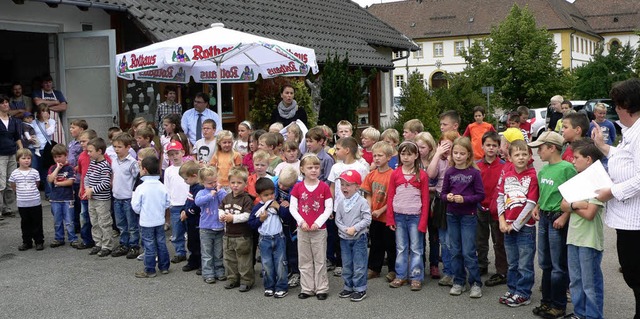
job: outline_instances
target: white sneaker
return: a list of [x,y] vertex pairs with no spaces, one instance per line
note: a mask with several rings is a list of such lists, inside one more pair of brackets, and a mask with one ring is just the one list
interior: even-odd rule
[[476,284],[474,284],[471,288],[470,293],[470,297],[473,298],[481,298],[482,296],[482,290],[480,286]]
[[454,296],[458,296],[462,294],[462,292],[466,291],[466,285],[464,286],[456,284],[453,284],[452,288],[451,288],[449,293]]
[[144,259],[144,251],[142,251],[141,254],[138,255],[136,259],[140,261],[143,261]]
[[340,277],[342,274],[342,267],[336,267],[333,272],[333,275],[337,277]]
[[300,284],[300,274],[295,273],[293,274],[292,274],[288,282],[288,286],[291,288],[298,287]]

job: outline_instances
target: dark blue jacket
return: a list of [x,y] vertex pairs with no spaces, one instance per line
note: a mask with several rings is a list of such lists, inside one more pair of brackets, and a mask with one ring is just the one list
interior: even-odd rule
[[17,141],[21,139],[22,133],[22,121],[19,120],[13,117],[9,116],[8,129],[1,120],[0,123],[0,155],[5,156],[15,155],[17,150]]

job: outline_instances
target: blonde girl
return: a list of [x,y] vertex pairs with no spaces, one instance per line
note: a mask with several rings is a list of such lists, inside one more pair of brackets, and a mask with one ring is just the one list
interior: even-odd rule
[[218,182],[222,187],[227,188],[229,187],[229,173],[232,167],[239,166],[242,164],[242,157],[238,152],[233,149],[233,134],[227,130],[222,130],[217,135],[217,148],[211,159],[210,165],[216,167],[218,171]]
[[396,277],[389,285],[393,288],[398,288],[409,282],[412,291],[418,291],[422,289],[422,283],[424,279],[424,266],[423,262],[424,244],[424,236],[427,228],[429,209],[429,200],[428,191],[429,187],[427,174],[421,168],[418,146],[413,142],[407,141],[399,144],[398,151],[400,158],[400,165],[391,175],[388,188],[387,205],[387,225],[396,233]]
[[249,148],[248,144],[249,138],[252,132],[252,126],[250,122],[246,120],[238,124],[237,133],[237,138],[234,142],[233,149],[237,151],[241,156],[245,156],[249,152]]
[[477,220],[477,206],[485,197],[484,189],[480,172],[475,165],[471,140],[467,137],[460,137],[454,141],[451,154],[451,166],[445,173],[441,195],[441,199],[447,202],[447,229],[451,261],[451,269],[453,273],[453,285],[449,293],[455,296],[461,295],[465,288],[468,273],[468,281],[471,285],[470,298],[482,298],[482,285],[478,263],[475,244]]

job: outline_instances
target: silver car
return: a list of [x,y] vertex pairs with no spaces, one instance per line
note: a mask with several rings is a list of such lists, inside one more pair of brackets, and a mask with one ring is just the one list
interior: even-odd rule
[[531,124],[531,134],[532,140],[536,140],[538,136],[543,133],[546,129],[547,108],[538,108],[534,109],[529,109],[529,121]]

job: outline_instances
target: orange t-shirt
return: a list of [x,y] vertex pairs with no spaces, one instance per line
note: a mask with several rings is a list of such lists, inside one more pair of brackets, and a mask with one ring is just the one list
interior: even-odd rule
[[[371,205],[371,211],[379,209],[387,204],[387,195],[388,191],[387,189],[394,169],[390,169],[381,174],[376,168],[368,174],[361,185],[361,189],[367,194],[372,196]],[[386,210],[378,217],[372,219],[382,222],[386,224]]]
[[479,123],[474,122],[469,124],[463,134],[463,136],[469,137],[471,140],[475,160],[478,160],[484,157],[484,152],[482,148],[482,137],[486,132],[491,131],[495,131],[494,127],[489,123],[485,122]]
[[211,160],[210,165],[216,167],[218,171],[218,182],[221,186],[225,187],[229,187],[229,173],[231,168],[242,164],[242,158],[240,154],[236,152],[225,152],[219,151],[214,154]]
[[[254,174],[249,175],[247,182],[247,189],[246,187],[247,193],[248,193],[252,196],[255,197],[254,204],[255,205],[259,203],[260,203],[260,199],[257,193],[255,188],[258,177],[259,178],[256,173],[252,173]],[[266,178],[269,178],[269,175],[265,175]]]

